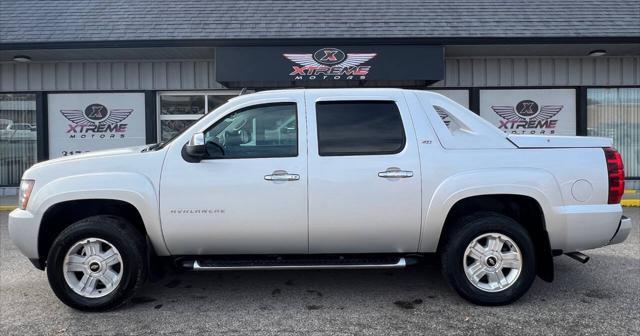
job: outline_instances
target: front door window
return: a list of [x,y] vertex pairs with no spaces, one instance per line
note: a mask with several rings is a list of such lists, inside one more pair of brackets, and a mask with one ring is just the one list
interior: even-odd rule
[[209,158],[225,158],[230,159],[249,158],[294,157],[298,155],[297,144],[297,128],[296,107],[295,103],[273,103],[243,108],[228,115],[219,121],[205,132],[205,141]]

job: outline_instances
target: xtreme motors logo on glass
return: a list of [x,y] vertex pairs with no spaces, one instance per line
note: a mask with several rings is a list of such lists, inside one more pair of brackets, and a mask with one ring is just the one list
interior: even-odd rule
[[145,94],[141,92],[104,92],[100,93],[53,93],[47,94],[49,153],[51,158],[73,155],[92,151],[142,145],[146,143],[145,100]]
[[126,133],[128,124],[123,122],[131,115],[134,109],[110,109],[105,105],[97,103],[93,103],[85,107],[84,110],[60,110],[60,113],[70,122],[66,131],[70,138],[124,138]]
[[576,89],[526,89],[480,89],[479,113],[482,117],[504,132],[510,134],[553,135],[576,135]]
[[564,105],[544,105],[540,106],[537,102],[527,99],[519,102],[514,106],[491,106],[491,109],[503,119],[499,120],[498,127],[503,130],[524,130],[528,129],[533,130],[540,130],[540,134],[545,134],[544,130],[548,128],[549,134],[553,134],[559,120],[553,118],[563,109]]
[[372,67],[366,63],[375,57],[377,53],[348,53],[336,48],[322,48],[313,53],[295,54],[285,53],[283,56],[293,62],[292,69],[289,75],[294,80],[365,80]]

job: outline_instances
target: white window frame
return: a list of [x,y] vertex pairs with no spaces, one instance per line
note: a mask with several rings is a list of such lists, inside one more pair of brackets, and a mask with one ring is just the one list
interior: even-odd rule
[[[160,142],[162,137],[161,130],[161,122],[164,120],[197,120],[209,112],[208,101],[208,96],[238,96],[242,92],[239,90],[216,90],[214,91],[159,91],[156,96],[157,118],[157,141]],[[170,96],[195,96],[202,95],[205,99],[204,114],[182,114],[162,115],[161,110],[161,96],[165,95]]]

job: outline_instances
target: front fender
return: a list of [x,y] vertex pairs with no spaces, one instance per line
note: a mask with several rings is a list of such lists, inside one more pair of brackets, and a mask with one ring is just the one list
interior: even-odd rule
[[420,248],[420,252],[436,252],[446,218],[452,208],[458,201],[475,196],[498,194],[508,194],[526,196],[533,198],[538,202],[543,212],[549,236],[561,239],[566,234],[562,229],[565,225],[548,225],[548,223],[556,224],[564,219],[553,212],[553,205],[562,204],[562,195],[555,179],[549,172],[540,169],[528,168],[501,168],[496,169],[482,169],[460,173],[447,178],[436,188],[427,204],[422,228]]
[[138,211],[142,219],[147,233],[156,253],[161,256],[170,254],[165,245],[161,228],[158,208],[159,204],[156,190],[151,180],[144,175],[138,173],[118,172],[109,172],[105,173],[95,173],[75,175],[56,179],[35,190],[33,195],[29,202],[29,209],[33,209],[33,215],[39,224],[47,210],[55,204],[68,201],[90,199],[110,199],[126,202],[134,206]]

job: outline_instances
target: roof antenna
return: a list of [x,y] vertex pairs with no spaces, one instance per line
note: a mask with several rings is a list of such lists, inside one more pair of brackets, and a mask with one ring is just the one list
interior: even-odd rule
[[240,96],[246,93],[247,89],[245,86],[244,88],[242,88],[239,94],[239,96]]

